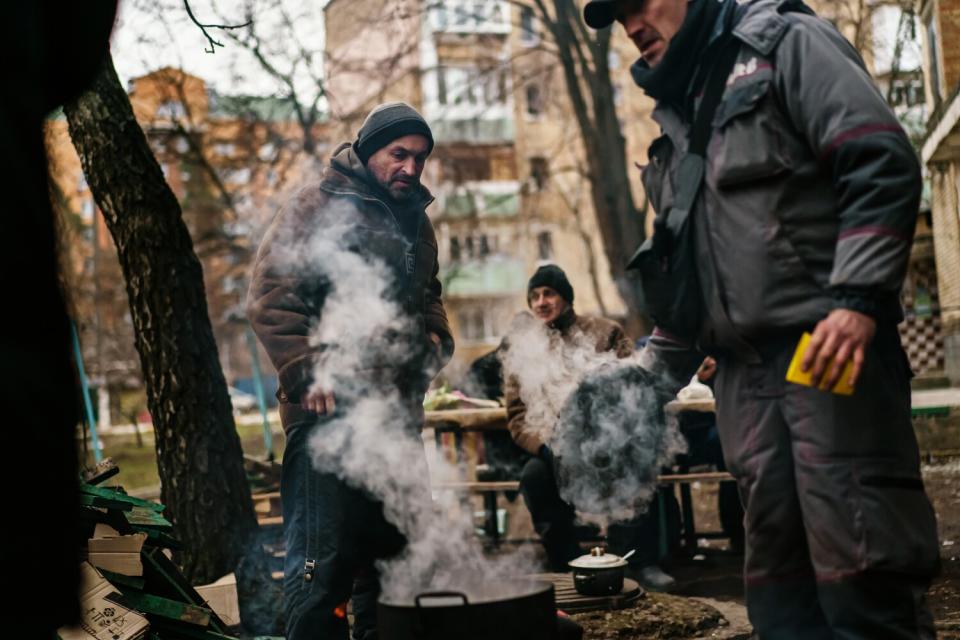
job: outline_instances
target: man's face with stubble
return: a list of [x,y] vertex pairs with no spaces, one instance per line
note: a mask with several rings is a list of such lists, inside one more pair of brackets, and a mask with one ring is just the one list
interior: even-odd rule
[[[670,42],[680,29],[687,14],[688,0],[620,0],[617,4],[615,18],[624,28],[627,35],[638,49],[642,58],[652,69],[662,61]],[[705,2],[714,0],[699,0]]]
[[424,135],[410,134],[394,140],[370,156],[367,162],[367,169],[376,182],[396,201],[406,201],[417,193],[426,159],[430,152],[430,142]]

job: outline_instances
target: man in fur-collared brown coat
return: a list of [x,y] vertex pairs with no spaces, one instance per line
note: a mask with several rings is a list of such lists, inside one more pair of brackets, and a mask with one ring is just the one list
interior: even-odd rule
[[[397,554],[405,544],[402,534],[383,518],[383,504],[334,475],[313,469],[307,442],[316,429],[338,427],[331,418],[343,415],[343,406],[364,395],[398,396],[406,409],[404,419],[414,429],[422,422],[422,400],[431,376],[452,356],[453,342],[440,296],[436,236],[424,209],[434,200],[419,180],[434,141],[428,125],[414,109],[403,103],[388,103],[375,108],[367,117],[355,142],[343,144],[335,151],[319,182],[304,188],[279,211],[260,246],[249,293],[248,318],[278,372],[281,420],[287,436],[281,487],[286,553],[284,585],[287,620],[286,637],[291,640],[347,637],[347,622],[342,605],[350,596],[353,579],[354,639],[376,638],[375,606],[379,588],[373,560]],[[383,318],[386,329],[372,336],[351,335],[370,325],[373,309],[344,307],[353,291],[375,301],[377,309],[389,308],[396,317]],[[322,332],[324,316],[338,315],[332,331]],[[322,389],[314,379],[317,371],[333,383]],[[336,371],[325,370],[331,353],[338,353]]]
[[[545,367],[569,358],[576,360],[587,352],[615,354],[617,359],[627,358],[634,353],[633,343],[617,323],[604,318],[577,314],[573,309],[574,291],[562,268],[552,264],[540,267],[529,280],[527,300],[534,317],[524,314],[516,318],[514,328],[524,335],[523,323],[542,323],[547,329],[546,349],[554,356],[545,361],[547,353],[533,354],[527,345],[522,352],[512,353],[509,335],[504,346],[503,357],[508,425],[515,443],[533,456],[525,464],[520,476],[520,489],[546,553],[550,570],[567,571],[567,562],[581,554],[575,533],[576,508],[561,497],[555,472],[553,453],[545,438],[554,429],[553,416],[541,405],[531,413],[529,404],[548,404],[556,391],[546,388],[571,381],[577,377],[576,366],[568,370],[563,367],[541,378],[539,384],[532,384],[528,376],[519,375],[519,370],[528,367]],[[630,521],[612,523],[607,530],[607,539],[613,551],[620,553],[636,550],[631,562],[630,573],[648,588],[667,591],[675,581],[657,566],[658,522],[655,517],[645,514]],[[561,407],[551,407],[559,415]]]

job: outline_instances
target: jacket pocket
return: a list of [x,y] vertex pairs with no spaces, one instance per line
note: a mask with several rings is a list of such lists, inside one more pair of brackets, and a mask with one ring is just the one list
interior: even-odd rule
[[885,571],[926,576],[934,575],[939,565],[939,552],[934,511],[924,492],[922,479],[916,469],[895,459],[870,458],[853,461],[835,461],[813,465],[801,482],[804,490],[802,497],[808,542],[818,577],[829,580],[864,571]]
[[669,172],[673,149],[673,145],[667,135],[662,135],[651,143],[648,152],[649,163],[642,169],[641,179],[644,189],[655,212],[660,214],[672,205],[672,189],[669,177]]
[[790,171],[793,165],[782,130],[785,125],[780,119],[770,89],[770,82],[766,80],[736,88],[721,104],[714,118],[713,124],[718,133],[713,142],[715,150],[711,153],[713,178],[718,187],[733,187],[745,183],[774,177]]
[[871,461],[858,466],[856,473],[858,484],[859,509],[864,523],[864,563],[866,568],[931,576],[939,569],[939,549],[935,513],[925,493],[922,479],[918,471],[911,469],[898,469],[895,465],[882,461]]

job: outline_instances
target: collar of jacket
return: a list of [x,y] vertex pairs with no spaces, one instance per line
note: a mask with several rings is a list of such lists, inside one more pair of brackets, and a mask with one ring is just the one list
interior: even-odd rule
[[381,187],[374,182],[367,169],[356,154],[350,142],[344,142],[335,149],[328,166],[324,171],[321,188],[334,194],[353,196],[368,200],[374,200],[392,212],[409,209],[423,210],[435,200],[432,194],[421,184],[415,197],[406,202],[399,202],[389,197]]
[[735,37],[765,56],[769,56],[779,43],[788,28],[789,24],[782,14],[788,12],[799,12],[814,15],[812,11],[800,0],[755,0],[743,5],[738,5],[737,10],[736,25],[733,31]]
[[[814,14],[801,0],[739,0],[729,4],[718,18],[711,36],[711,42],[722,35],[726,19],[731,19],[729,12],[733,12],[733,36],[765,56],[770,56],[790,26],[782,14],[791,11]],[[687,126],[674,108],[665,102],[656,104],[652,117],[669,137],[678,151],[685,154],[688,142]]]
[[553,321],[548,323],[548,327],[558,331],[562,334],[565,334],[570,327],[576,322],[577,316],[572,306],[571,306]]

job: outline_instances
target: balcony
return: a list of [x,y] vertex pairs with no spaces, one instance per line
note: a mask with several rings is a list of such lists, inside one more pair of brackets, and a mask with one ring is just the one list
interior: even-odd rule
[[489,33],[506,34],[510,32],[510,4],[506,0],[482,1],[448,0],[440,0],[431,7],[429,14],[431,27],[434,32],[457,33]]
[[516,181],[480,181],[461,184],[444,191],[439,195],[439,204],[443,216],[451,218],[481,217],[494,218],[498,217],[503,218],[515,216],[520,213],[520,183]]
[[524,292],[527,278],[522,261],[511,257],[500,255],[481,260],[452,264],[445,269],[441,277],[444,284],[444,296],[457,298],[507,295]]

